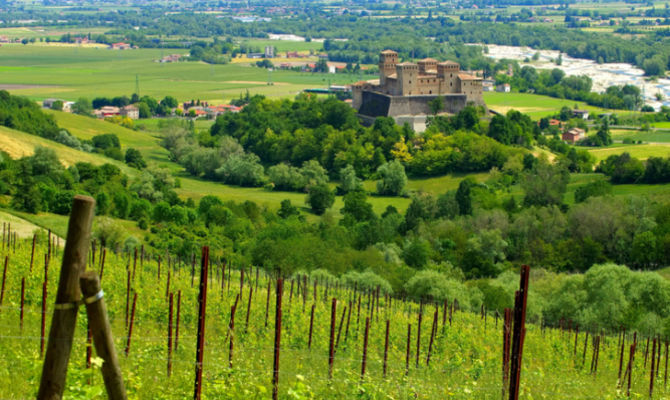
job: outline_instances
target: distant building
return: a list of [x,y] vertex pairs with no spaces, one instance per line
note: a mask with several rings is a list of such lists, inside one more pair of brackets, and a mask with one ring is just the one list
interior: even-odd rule
[[265,54],[263,53],[248,53],[247,56],[248,58],[255,59],[260,59],[264,58]]
[[161,58],[158,62],[163,63],[168,63],[177,62],[184,56],[180,54],[171,54]]
[[124,50],[131,49],[131,45],[127,43],[123,42],[117,42],[119,43],[114,43],[109,47],[113,50]]
[[579,118],[586,120],[589,118],[589,112],[586,110],[575,109],[571,111],[574,117]]
[[110,106],[106,106],[94,111],[94,115],[95,114],[97,118],[103,118],[116,116],[120,116],[121,114],[121,110],[119,107]]
[[562,140],[568,143],[573,144],[585,138],[585,132],[583,129],[577,128],[575,127],[568,130],[562,134]]
[[505,93],[509,93],[511,92],[511,88],[510,84],[506,83],[504,84],[497,85],[496,90],[498,92]]
[[139,108],[133,105],[128,105],[120,109],[120,115],[127,117],[131,119],[139,119]]
[[274,58],[275,56],[274,46],[265,46],[265,54],[264,52],[265,58]]
[[495,89],[495,83],[493,80],[489,79],[484,79],[482,82],[482,88],[484,92],[493,92]]
[[[43,108],[51,109],[56,101],[59,101],[59,99],[51,98],[47,98],[42,101],[42,104]],[[62,101],[61,99],[60,101]]]

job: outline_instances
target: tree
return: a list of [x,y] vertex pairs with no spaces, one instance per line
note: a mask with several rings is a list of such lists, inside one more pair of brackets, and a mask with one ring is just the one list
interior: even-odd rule
[[179,106],[177,99],[172,96],[167,96],[162,99],[160,103],[160,104],[170,109],[175,108]]
[[438,96],[428,102],[428,105],[433,115],[437,115],[444,107],[444,102],[441,96]]
[[90,116],[93,108],[91,103],[89,99],[88,98],[80,97],[72,106],[72,111],[73,113],[83,115]]
[[377,192],[381,195],[403,195],[405,191],[405,187],[407,183],[407,178],[404,167],[397,159],[384,164],[377,169],[380,179],[377,183]]
[[343,200],[344,202],[344,206],[341,210],[341,212],[345,217],[345,220],[348,216],[356,222],[372,220],[376,217],[372,209],[372,205],[366,201],[366,193],[362,190],[358,190],[350,192],[344,196]]
[[62,100],[57,100],[53,102],[51,108],[53,110],[59,111],[63,111],[64,103]]
[[325,211],[333,205],[335,199],[335,195],[327,183],[319,183],[321,184],[314,185],[310,187],[308,193],[306,201],[310,206],[313,212],[318,215],[322,215]]
[[284,219],[286,219],[294,215],[300,215],[300,213],[297,207],[292,205],[290,200],[288,199],[283,199],[280,204],[280,208],[277,212],[278,216]]
[[356,176],[356,172],[354,168],[350,163],[345,168],[340,169],[340,185],[339,190],[344,194],[348,193],[362,189],[362,183],[360,179]]
[[151,118],[152,115],[150,107],[144,102],[138,102],[137,105],[139,113],[139,118]]
[[471,177],[467,177],[460,182],[455,196],[456,202],[458,205],[458,213],[461,215],[468,215],[472,214],[472,199],[471,188],[476,185],[476,181]]
[[546,161],[540,161],[531,172],[527,173],[525,178],[522,182],[521,185],[525,193],[524,201],[524,205],[529,206],[537,206],[560,205],[563,201],[563,196],[567,188],[567,184],[569,180],[569,173],[567,169],[560,165],[552,165]]
[[125,155],[125,162],[130,166],[138,169],[142,169],[146,167],[146,163],[143,158],[142,154],[137,150],[133,148],[127,148]]
[[608,146],[612,144],[612,140],[609,128],[609,118],[604,118],[602,123],[599,128],[596,135],[598,139],[602,146]]

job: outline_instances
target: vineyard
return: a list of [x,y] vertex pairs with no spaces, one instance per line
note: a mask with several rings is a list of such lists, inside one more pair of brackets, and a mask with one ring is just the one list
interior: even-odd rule
[[[152,253],[142,247],[123,250],[103,248],[93,241],[88,256],[88,268],[99,274],[128,398],[147,399],[180,399],[192,397],[194,388],[200,286],[206,286],[206,315],[202,359],[202,397],[212,399],[270,399],[275,377],[280,399],[473,399],[498,399],[503,393],[503,349],[510,345],[502,315],[495,311],[460,309],[457,299],[439,304],[427,302],[420,304],[385,294],[381,288],[350,287],[336,280],[302,274],[278,280],[277,273],[227,263],[225,254],[192,255],[191,259],[179,259],[167,254]],[[557,328],[526,324],[519,397],[523,399],[608,399],[649,397],[664,398],[670,394],[666,389],[668,352],[667,342],[624,332],[587,332],[567,321]],[[60,272],[63,240],[43,231],[21,238],[5,222],[0,250],[3,288],[0,297],[0,399],[34,398],[37,392]],[[65,388],[66,399],[106,398],[101,369],[102,360],[93,353],[84,307],[80,307]],[[278,369],[274,369],[276,310],[281,310],[281,340]],[[280,297],[277,301],[277,288],[284,286]]]

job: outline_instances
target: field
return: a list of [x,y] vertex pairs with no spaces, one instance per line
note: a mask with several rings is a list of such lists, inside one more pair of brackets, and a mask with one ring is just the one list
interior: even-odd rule
[[595,156],[598,162],[614,154],[620,154],[624,152],[628,152],[634,157],[644,160],[650,157],[662,157],[667,158],[670,154],[670,144],[660,143],[654,144],[637,144],[633,145],[615,144],[609,147],[597,148],[589,148],[588,151]]
[[154,61],[169,53],[188,53],[187,50],[140,49],[120,51],[94,48],[64,47],[31,44],[27,45],[3,45],[0,49],[0,89],[5,85],[29,85],[25,88],[12,90],[12,94],[23,95],[36,99],[55,97],[73,101],[80,97],[88,97],[129,95],[135,92],[137,76],[141,95],[150,95],[160,99],[168,95],[176,97],[179,101],[204,100],[214,103],[223,103],[248,91],[252,94],[263,94],[268,96],[293,97],[303,89],[311,87],[326,87],[328,83],[337,84],[351,83],[360,80],[360,76],[341,74],[318,74],[276,70],[271,73],[272,85],[268,85],[268,70],[241,64],[211,65],[199,62],[182,62],[162,64]]
[[[376,303],[374,297],[334,283],[313,286],[311,277],[307,286],[286,279],[284,289],[279,381],[279,399],[342,398],[386,399],[495,399],[500,397],[501,381],[502,324],[491,311],[486,320],[466,309],[451,312],[441,305],[425,304],[419,326],[419,305],[397,299],[390,301],[382,294]],[[160,267],[155,255],[134,261],[130,254],[107,252],[103,268],[99,249],[87,268],[103,273],[102,286],[129,398],[180,399],[191,395],[193,389],[199,267],[192,270],[190,261],[167,260],[165,253]],[[236,267],[226,270],[219,254],[211,254],[205,338],[203,398],[264,399],[270,397],[275,313],[275,282],[263,273],[248,269],[242,278]],[[575,334],[528,324],[525,342],[520,399],[613,399],[622,398],[616,387],[619,349],[616,336],[605,337],[599,352],[597,373],[590,373],[594,345],[580,331],[575,342]],[[41,310],[44,275],[45,236],[39,236],[34,268],[30,269],[30,239],[19,242],[16,252],[3,249],[0,255],[9,255],[4,302],[0,308],[0,350],[3,354],[0,371],[0,398],[27,398],[35,395],[41,371]],[[76,399],[104,399],[99,359],[91,359],[91,368],[86,367],[86,315],[80,311],[67,378],[66,397]],[[643,368],[644,349],[640,341],[633,368],[632,393],[636,399],[648,391],[649,367]],[[57,249],[50,263],[46,304],[53,304],[62,249]],[[337,298],[332,378],[328,378],[328,362],[331,298]],[[370,323],[365,375],[361,378],[361,365],[366,317]],[[390,324],[387,374],[383,373],[386,320]],[[20,318],[21,279],[26,279],[23,327]],[[658,398],[668,395],[659,377],[655,393]],[[315,309],[311,346],[309,339],[311,306]],[[49,305],[45,322],[48,330],[52,310]],[[172,325],[169,321],[169,298],[173,303]],[[232,309],[235,304],[235,325],[230,324]],[[407,341],[408,323],[412,325],[409,345]],[[137,297],[133,318],[133,295]],[[420,342],[416,339],[420,325]]]
[[611,132],[612,138],[615,140],[619,140],[630,139],[636,141],[640,140],[644,142],[657,143],[670,143],[670,131],[661,130],[646,132],[641,131],[621,130],[614,130],[614,128]]
[[584,109],[596,114],[605,112],[609,112],[604,109],[588,105],[582,102],[526,93],[512,93],[484,92],[484,99],[488,107],[495,111],[503,114],[512,109],[516,110],[529,115],[534,119],[538,119],[558,113],[562,107],[566,106],[572,109],[576,106],[580,109]]

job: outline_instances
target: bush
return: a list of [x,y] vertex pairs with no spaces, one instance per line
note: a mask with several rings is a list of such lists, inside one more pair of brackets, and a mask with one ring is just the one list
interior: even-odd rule
[[343,282],[351,287],[356,287],[362,290],[376,290],[379,286],[381,294],[388,293],[392,293],[393,291],[390,282],[369,270],[366,271],[362,273],[355,271],[350,271],[340,277]]
[[471,296],[467,288],[460,282],[448,279],[443,275],[438,272],[431,270],[424,270],[418,272],[405,284],[404,288],[410,297],[417,301],[426,301],[430,300],[437,301],[442,301],[446,300],[450,302],[457,298],[461,308],[470,309],[471,303]]

